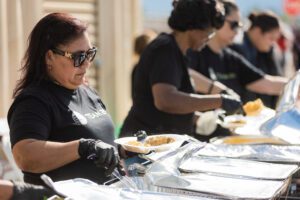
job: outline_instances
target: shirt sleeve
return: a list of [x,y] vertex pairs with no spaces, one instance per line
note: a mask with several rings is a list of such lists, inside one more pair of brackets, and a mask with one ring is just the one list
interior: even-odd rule
[[24,139],[28,139],[47,140],[49,137],[49,133],[51,129],[51,119],[50,115],[49,110],[45,104],[39,100],[33,97],[29,97],[22,100],[12,106],[8,119],[10,131],[10,138],[12,146],[18,142]]
[[182,71],[180,67],[180,62],[178,62],[178,57],[172,48],[168,48],[164,47],[164,48],[157,49],[157,51],[153,55],[153,59],[151,68],[149,72],[149,76],[150,84],[153,85],[157,83],[165,83],[173,85],[177,88],[181,87],[180,86],[180,81],[182,77]]
[[243,85],[246,85],[253,82],[258,80],[264,77],[265,75],[265,73],[261,70],[256,67],[252,64],[245,58],[243,56],[236,53],[235,55],[238,67],[239,70],[238,70],[240,81]]

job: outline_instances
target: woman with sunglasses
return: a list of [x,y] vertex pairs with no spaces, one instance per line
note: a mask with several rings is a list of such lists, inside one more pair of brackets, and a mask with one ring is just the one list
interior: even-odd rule
[[200,52],[192,52],[190,55],[191,59],[196,59],[192,68],[209,78],[212,79],[212,89],[214,81],[219,81],[232,89],[241,96],[243,102],[256,99],[255,98],[251,99],[247,98],[250,91],[262,94],[279,95],[284,86],[287,81],[285,78],[269,75],[264,72],[260,69],[256,67],[248,61],[241,55],[227,47],[232,43],[234,38],[238,32],[238,30],[242,25],[240,22],[240,14],[237,5],[233,2],[224,0],[223,2],[225,10],[225,23],[216,33],[214,37],[210,40],[205,48]]
[[[233,45],[232,48],[241,54],[252,64],[267,74],[276,76],[283,75],[282,68],[276,60],[273,50],[273,46],[277,41],[280,36],[280,25],[278,17],[274,14],[270,12],[261,12],[257,13],[251,13],[248,18],[251,24],[247,32],[245,32],[242,43]],[[268,93],[264,94],[255,91],[253,92],[248,92],[245,97],[248,99],[261,98],[266,106],[273,108],[276,106],[277,96]]]
[[119,160],[118,152],[114,146],[114,127],[110,116],[107,112],[103,103],[95,91],[84,83],[84,78],[98,50],[91,45],[87,30],[87,25],[81,21],[67,14],[57,13],[52,13],[41,19],[32,30],[29,39],[29,45],[26,52],[22,68],[23,74],[14,91],[14,101],[8,112],[8,119],[12,150],[16,162],[24,174],[24,180],[30,183],[41,184],[40,175],[45,173],[55,181],[77,178],[85,178],[100,183],[107,181],[112,172],[116,167],[123,173]]
[[131,136],[139,130],[144,130],[150,134],[169,133],[188,134],[192,134],[194,112],[214,109],[222,107],[229,112],[233,112],[239,109],[241,105],[239,100],[228,96],[214,95],[202,95],[194,94],[194,89],[191,83],[189,74],[188,74],[186,53],[188,49],[199,49],[204,45],[216,29],[220,28],[224,24],[223,14],[216,0],[179,0],[174,2],[174,8],[169,18],[168,23],[173,31],[171,34],[162,33],[146,47],[137,65],[133,85],[134,93],[132,106],[121,130],[121,136]]

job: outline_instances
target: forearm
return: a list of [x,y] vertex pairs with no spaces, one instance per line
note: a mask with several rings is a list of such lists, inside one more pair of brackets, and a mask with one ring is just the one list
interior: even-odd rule
[[219,95],[207,95],[189,94],[176,91],[178,92],[170,93],[167,95],[165,95],[163,106],[158,106],[158,108],[162,111],[174,114],[184,114],[191,113],[197,111],[203,111],[215,109],[220,107],[221,105],[221,99]]
[[213,81],[203,75],[199,73],[192,69],[188,69],[189,74],[194,82],[195,89],[197,92],[206,93],[207,93],[212,82]]
[[271,93],[271,94],[276,95],[280,95],[284,88],[284,87],[288,81],[288,79],[284,77],[277,76],[273,76],[267,75],[266,78],[267,79],[270,86],[268,87],[272,88]]
[[7,200],[11,199],[12,195],[13,195],[13,186],[12,182],[3,180],[0,180],[0,199],[3,200]]
[[206,77],[200,73],[192,69],[189,69],[189,73],[193,80],[194,81],[195,87],[196,92],[200,92],[205,94],[209,93],[210,94],[217,94],[226,89],[226,86],[221,83],[217,81],[214,81]]
[[43,141],[31,139],[26,139],[21,141],[14,145],[13,150],[13,154],[17,164],[23,170],[29,172],[37,173],[41,173],[55,169],[63,166],[78,159],[79,159],[78,149],[79,141],[74,141],[63,143],[57,142]]
[[247,89],[248,89],[251,91],[258,93],[272,95],[280,95],[285,85],[288,81],[289,80],[283,77],[266,75],[265,77],[247,85]]

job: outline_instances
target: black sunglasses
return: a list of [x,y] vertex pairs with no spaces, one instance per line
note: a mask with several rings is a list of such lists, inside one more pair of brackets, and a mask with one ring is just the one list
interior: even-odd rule
[[90,62],[92,62],[95,57],[95,56],[97,52],[97,48],[95,47],[93,47],[85,52],[83,51],[72,53],[55,48],[51,49],[54,53],[71,59],[74,61],[74,67],[80,67],[86,59]]
[[226,20],[226,22],[228,22],[230,26],[231,29],[235,31],[236,30],[242,27],[243,25],[241,22],[237,21]]

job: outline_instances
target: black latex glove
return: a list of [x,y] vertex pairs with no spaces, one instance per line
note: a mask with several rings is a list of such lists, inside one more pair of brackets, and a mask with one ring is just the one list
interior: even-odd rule
[[11,199],[12,200],[42,200],[47,199],[56,194],[55,193],[53,190],[40,186],[34,185],[21,182],[13,182],[14,186],[13,187],[13,195]]
[[112,174],[113,170],[117,167],[117,168],[122,175],[123,167],[119,164],[119,160],[120,161],[118,153],[115,147],[109,144],[105,143],[100,140],[88,139],[80,139],[79,144],[78,152],[81,158],[90,159],[88,160],[93,160],[96,166],[100,168],[104,168],[105,170],[105,174],[108,176]]
[[221,94],[222,103],[221,107],[226,111],[226,114],[231,115],[231,114],[240,113],[242,110],[242,104],[240,100],[240,99],[233,97],[229,95]]

